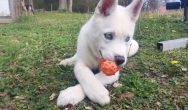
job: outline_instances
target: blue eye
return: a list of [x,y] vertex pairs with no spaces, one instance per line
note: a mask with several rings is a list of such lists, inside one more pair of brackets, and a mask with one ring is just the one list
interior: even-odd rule
[[125,42],[129,42],[130,40],[130,36],[128,36],[127,38],[126,36]]
[[109,40],[113,40],[114,34],[113,32],[106,32],[108,33],[104,33],[104,37]]

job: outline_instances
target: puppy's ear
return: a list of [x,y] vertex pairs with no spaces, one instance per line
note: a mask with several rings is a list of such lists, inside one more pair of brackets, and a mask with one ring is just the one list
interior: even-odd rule
[[100,0],[95,10],[95,13],[98,14],[105,16],[107,16],[111,14],[115,9],[117,7],[118,1],[119,0]]
[[130,14],[131,19],[132,21],[136,21],[138,19],[141,9],[143,5],[144,0],[133,0],[131,4],[126,7],[126,12],[127,10]]

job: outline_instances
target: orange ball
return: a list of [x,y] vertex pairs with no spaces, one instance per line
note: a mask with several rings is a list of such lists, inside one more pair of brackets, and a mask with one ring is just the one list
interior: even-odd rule
[[120,67],[116,65],[116,63],[112,61],[103,59],[102,57],[100,60],[100,69],[105,75],[109,76],[113,75],[118,71],[120,70]]

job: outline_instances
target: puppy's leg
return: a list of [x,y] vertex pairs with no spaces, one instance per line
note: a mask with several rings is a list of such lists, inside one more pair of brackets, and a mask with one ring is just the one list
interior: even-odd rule
[[[59,96],[58,97],[57,102],[57,106],[64,106],[68,104],[70,104],[75,105],[81,101],[85,98],[85,94],[80,84],[77,85],[72,87],[70,87],[66,89],[61,91]],[[118,80],[119,78],[119,73],[118,71],[115,75],[111,76],[107,76],[102,73],[99,73],[94,76],[104,85],[111,84]]]
[[86,66],[85,65],[82,61],[77,61],[76,66],[75,64],[74,72],[76,77],[80,84],[83,89],[84,92],[88,98],[94,102],[101,104],[99,105],[104,105],[109,103],[110,101],[109,93],[107,89],[104,86],[95,76],[91,70]]
[[66,66],[70,66],[74,65],[76,61],[76,55],[77,57],[76,53],[73,57],[62,60],[59,64],[59,65]]
[[129,49],[128,52],[129,50],[128,55],[128,57],[130,57],[136,54],[139,48],[139,46],[137,42],[138,41],[132,40],[128,49]]
[[57,106],[62,106],[62,107],[67,105],[70,104],[75,105],[81,101],[85,98],[85,93],[84,93],[80,84],[75,85],[77,86],[70,87],[66,89],[61,91],[57,99]]

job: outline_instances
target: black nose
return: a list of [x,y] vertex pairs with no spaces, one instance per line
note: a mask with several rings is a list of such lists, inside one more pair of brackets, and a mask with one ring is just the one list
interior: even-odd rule
[[115,61],[117,65],[121,65],[122,64],[125,62],[125,57],[123,56],[115,56]]

